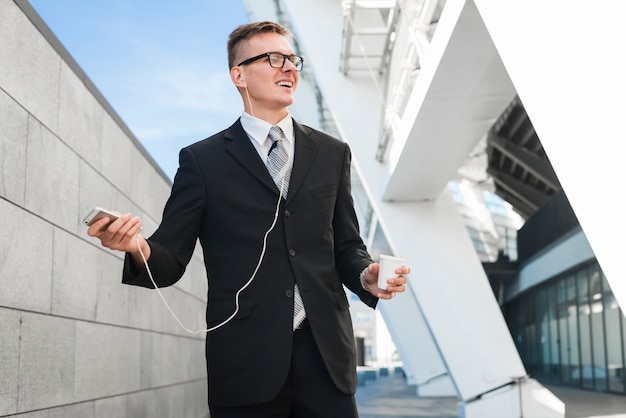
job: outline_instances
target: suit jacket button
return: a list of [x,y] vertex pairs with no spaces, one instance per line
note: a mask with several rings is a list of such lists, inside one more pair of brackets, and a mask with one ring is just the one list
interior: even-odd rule
[[296,254],[295,250],[291,249],[289,251],[289,255],[291,256],[295,256]]
[[291,214],[289,210],[285,210],[284,215],[286,215],[284,216],[288,218],[292,215]]
[[294,290],[290,289],[286,291],[285,294],[286,297],[289,298],[293,297],[293,291]]

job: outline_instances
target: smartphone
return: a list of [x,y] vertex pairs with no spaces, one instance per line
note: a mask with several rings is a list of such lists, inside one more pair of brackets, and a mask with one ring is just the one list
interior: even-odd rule
[[109,224],[116,220],[119,216],[119,214],[113,212],[99,207],[96,207],[84,218],[83,223],[87,226],[91,226],[95,222],[107,216],[110,220]]

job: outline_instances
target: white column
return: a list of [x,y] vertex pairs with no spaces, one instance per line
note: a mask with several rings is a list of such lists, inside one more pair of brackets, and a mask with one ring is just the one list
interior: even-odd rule
[[[341,2],[334,0],[323,0],[308,2],[286,0],[287,13],[292,22],[305,58],[305,65],[312,67],[317,81],[331,110],[343,139],[350,144],[353,154],[353,160],[372,202],[376,206],[372,193],[380,193],[377,189],[382,178],[386,176],[386,167],[374,160],[381,128],[381,118],[383,107],[383,99],[368,73],[347,77],[343,76],[339,70],[342,24]],[[433,396],[454,395],[448,376],[440,377],[446,370],[424,322],[419,316],[419,308],[416,301],[409,293],[391,303],[380,302],[379,307],[394,342],[402,358],[407,376],[410,382],[418,385],[418,392]]]

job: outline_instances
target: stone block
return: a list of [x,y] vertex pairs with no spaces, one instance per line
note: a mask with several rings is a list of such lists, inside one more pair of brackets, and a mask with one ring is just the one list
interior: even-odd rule
[[103,119],[105,112],[101,104],[67,64],[62,63],[60,74],[58,121],[57,134],[72,150],[83,158],[88,163],[99,170],[101,163],[101,143]]
[[152,351],[151,355],[152,363],[147,365],[151,371],[151,381],[153,387],[163,386],[182,382],[179,378],[181,363],[181,353],[176,351],[177,347],[176,342],[176,338],[168,335],[160,335],[154,338],[151,347]]
[[115,208],[119,211],[125,213],[130,213],[134,216],[139,216],[142,220],[142,234],[146,237],[150,236],[155,229],[156,231],[156,224],[150,217],[136,201],[130,199],[119,191],[116,194]]
[[150,172],[149,183],[150,197],[145,206],[149,214],[158,215],[158,219],[160,220],[163,209],[171,192],[171,182],[167,179],[163,178],[157,170],[146,160],[146,169]]
[[155,342],[155,334],[148,331],[141,332],[140,349],[140,385],[142,390],[148,389],[154,386],[153,381],[153,361],[152,357],[153,351],[153,346]]
[[0,196],[19,205],[24,205],[25,188],[26,168],[27,133],[28,114],[14,101],[0,89],[0,122]]
[[129,394],[127,402],[128,409],[127,416],[130,417],[161,417],[166,418],[167,416],[163,414],[156,403],[158,401],[159,397],[154,394],[153,391],[143,391],[137,393]]
[[205,418],[209,417],[206,392],[206,385],[201,382],[192,382],[165,388],[161,388],[129,395],[128,400],[128,417],[150,417],[157,416],[161,418],[175,418],[184,417]]
[[200,379],[206,379],[206,361],[204,355],[204,337],[193,339],[147,332],[142,337],[142,388],[165,386],[183,383]]
[[75,399],[79,401],[117,395],[138,390],[140,389],[140,331],[88,322],[79,322],[76,324]]
[[54,229],[54,253],[52,275],[52,295],[51,312],[56,315],[95,321],[96,313],[98,270],[98,249],[83,240],[60,229]]
[[184,388],[184,392],[183,396],[185,408],[185,416],[203,418],[209,418],[208,401],[208,384],[206,378],[189,383]]
[[131,195],[136,202],[140,202],[141,206],[149,213],[154,213],[158,211],[162,211],[165,202],[160,200],[156,203],[151,190],[152,183],[151,178],[155,176],[155,171],[153,167],[145,158],[141,151],[136,147],[131,147],[131,154],[132,163],[131,170]]
[[74,398],[75,327],[76,322],[72,320],[37,314],[23,313],[20,353],[20,370],[18,392],[18,411],[28,411],[52,407],[73,402]]
[[0,199],[0,230],[2,234],[0,241],[0,285],[0,305],[34,311],[50,312],[52,268],[53,226],[4,200]]
[[79,182],[79,157],[43,126],[35,120],[31,118],[29,122],[27,161],[25,206],[29,210],[54,224],[74,233],[78,233],[77,219],[79,218],[78,210]]
[[144,288],[136,286],[131,286],[125,285],[128,289],[128,311],[129,309],[128,318],[129,326],[145,330],[150,330],[153,318],[151,309],[153,296],[154,290]]
[[38,410],[40,411],[35,411],[26,413],[18,414],[10,417],[15,418],[49,418],[48,411],[49,410]]
[[101,173],[106,178],[117,188],[122,191],[125,195],[131,195],[131,186],[133,182],[132,173],[132,169],[133,161],[132,156],[133,142],[126,135],[126,134],[109,114],[106,114],[103,119],[102,130],[102,142],[100,146],[101,152]]
[[115,210],[116,206],[117,189],[104,177],[83,161],[79,161],[79,203],[78,234],[93,243],[100,242],[95,239],[88,237],[86,233],[87,228],[82,222],[84,218],[94,207],[98,206],[106,209]]
[[19,373],[19,346],[21,314],[17,311],[8,309],[0,308],[0,408],[0,416],[13,414],[17,412],[18,377]]
[[204,334],[200,334],[200,336],[196,336],[192,339],[186,338],[177,338],[176,342],[177,350],[181,353],[179,363],[178,372],[175,376],[175,379],[180,382],[186,382],[199,379],[203,380],[207,378],[206,368],[205,347],[205,343]]
[[[157,202],[157,206],[155,208],[155,215],[159,215],[159,219],[162,212],[162,208],[169,197],[171,193],[172,183],[170,179],[165,179],[159,175],[155,174],[152,185],[153,189],[153,194],[155,202]],[[159,202],[163,202],[161,206],[158,205]]]
[[108,398],[97,400],[95,402],[95,418],[121,418],[126,417],[133,418],[127,415],[127,396],[118,396],[116,397]]
[[[194,331],[205,328],[204,314],[205,304],[185,293],[175,286],[170,287],[158,289],[159,290],[178,319],[187,329]],[[167,308],[155,290],[152,291],[153,297],[151,298],[152,324],[151,329],[155,331],[188,336],[189,334],[176,320]]]
[[138,213],[142,218],[142,232],[144,236],[148,237],[154,233],[158,227],[160,223],[161,217],[161,213],[156,219],[146,211],[142,210],[140,214]]
[[59,76],[61,59],[41,33],[37,30],[23,13],[12,1],[2,1],[0,8],[0,53],[3,62],[11,65],[0,65],[0,86],[6,92],[52,131],[56,130],[57,118],[59,83]]
[[97,275],[97,286],[96,321],[103,323],[107,323],[128,326],[129,322],[128,317],[129,291],[130,287],[121,283],[121,279],[123,266],[122,260],[117,256],[108,251],[98,250]]
[[53,408],[48,411],[47,418],[95,418],[95,408],[93,402],[82,403],[76,404]]
[[[207,375],[205,349],[205,339],[203,334],[202,336],[193,340],[193,344],[189,344],[189,346],[186,350],[188,354],[187,365],[187,375],[189,380],[198,380],[201,382],[206,384]],[[203,394],[206,395],[206,390]]]

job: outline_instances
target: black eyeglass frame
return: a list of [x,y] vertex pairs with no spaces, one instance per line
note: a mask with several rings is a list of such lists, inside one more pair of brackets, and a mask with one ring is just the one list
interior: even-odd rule
[[[301,56],[293,54],[285,54],[278,52],[267,52],[247,59],[239,63],[238,66],[246,65],[261,59],[267,57],[269,65],[273,68],[283,68],[287,59],[296,67],[296,71],[300,72],[302,69],[304,60]],[[277,67],[272,64],[271,55],[278,55],[282,56],[283,60],[281,65]],[[295,63],[293,59],[299,59],[299,62]]]

